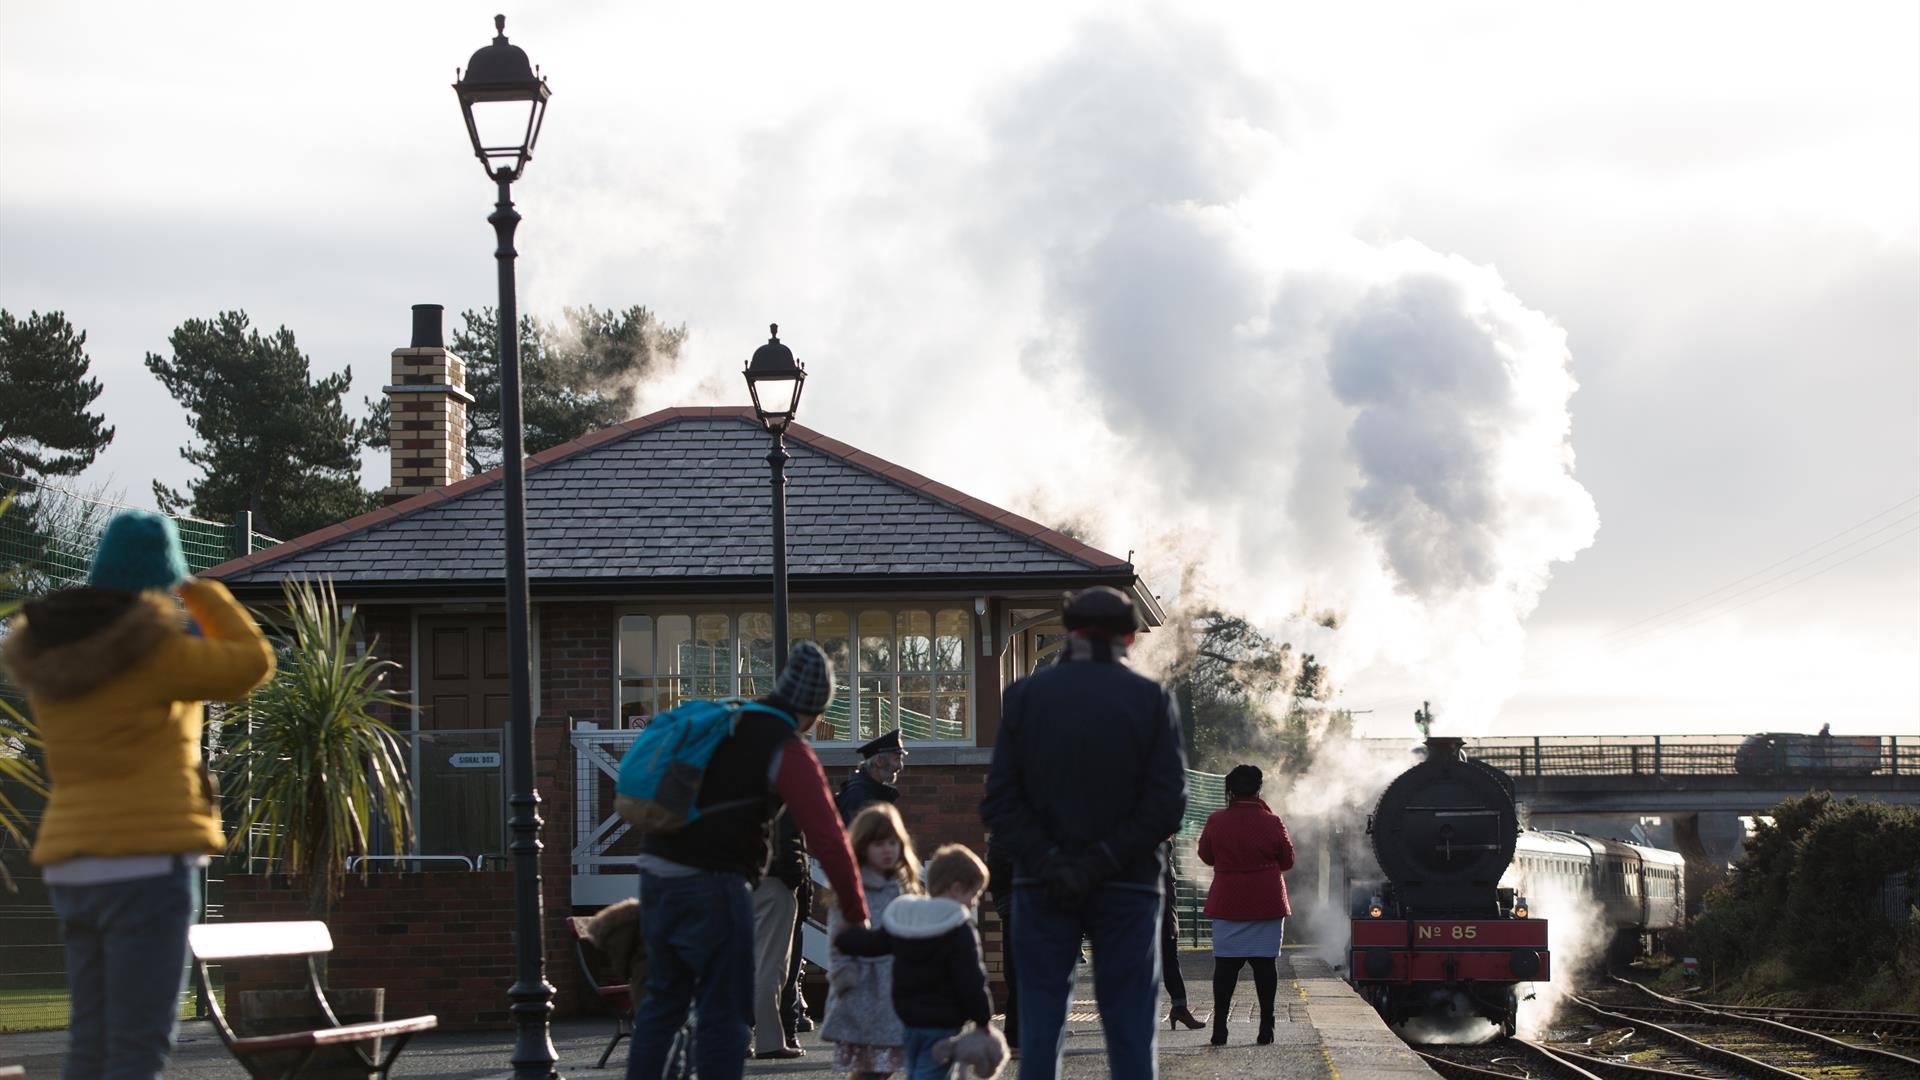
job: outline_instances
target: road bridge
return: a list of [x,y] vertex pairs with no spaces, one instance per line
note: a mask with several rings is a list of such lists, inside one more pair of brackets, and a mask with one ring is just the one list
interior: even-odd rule
[[1761,746],[1745,736],[1650,736],[1602,737],[1494,737],[1469,741],[1467,755],[1502,769],[1514,780],[1516,798],[1536,813],[1670,814],[1696,812],[1760,814],[1780,801],[1818,790],[1844,797],[1920,806],[1920,738],[1783,736]]
[[1499,767],[1513,779],[1516,798],[1535,827],[1564,828],[1624,838],[1640,834],[1656,845],[1677,848],[1697,865],[1724,863],[1738,856],[1746,831],[1740,819],[1761,815],[1782,801],[1820,790],[1834,796],[1920,807],[1920,738],[1780,736],[1758,744],[1749,736],[1663,736],[1479,738],[1468,743],[1469,756]]

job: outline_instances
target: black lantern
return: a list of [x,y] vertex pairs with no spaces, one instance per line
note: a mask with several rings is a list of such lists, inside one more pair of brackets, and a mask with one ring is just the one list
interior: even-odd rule
[[778,324],[771,324],[769,341],[756,350],[744,371],[758,420],[773,439],[766,460],[770,469],[772,524],[772,582],[774,653],[774,668],[776,676],[786,663],[788,644],[788,591],[786,539],[786,466],[790,458],[784,446],[784,434],[796,414],[806,374],[789,348],[778,340]]
[[757,349],[744,372],[759,420],[770,434],[781,435],[794,419],[806,375],[804,368],[797,362],[791,350],[778,340],[778,324],[771,324],[771,340]]
[[495,15],[496,35],[492,44],[475,52],[454,86],[476,154],[489,176],[518,180],[530,158],[539,134],[550,91],[521,48],[510,44],[504,34],[505,15]]

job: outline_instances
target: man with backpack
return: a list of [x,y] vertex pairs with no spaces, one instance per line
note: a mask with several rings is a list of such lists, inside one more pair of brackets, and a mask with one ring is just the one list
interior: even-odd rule
[[694,702],[655,719],[623,760],[619,788],[621,814],[644,834],[639,858],[641,922],[649,965],[644,996],[635,1011],[628,1080],[659,1080],[673,1037],[686,1021],[690,1005],[696,1014],[695,1069],[702,1080],[725,1080],[742,1076],[754,1011],[754,922],[751,892],[768,862],[770,821],[783,803],[820,861],[848,924],[864,925],[868,915],[861,883],[821,766],[804,737],[830,702],[834,685],[831,663],[819,646],[807,640],[794,646],[771,694],[751,703]]

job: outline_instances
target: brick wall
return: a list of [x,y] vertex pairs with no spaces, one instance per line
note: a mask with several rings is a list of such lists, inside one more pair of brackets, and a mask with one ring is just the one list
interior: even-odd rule
[[[508,872],[376,873],[364,884],[353,878],[327,918],[335,946],[329,962],[328,985],[340,988],[385,987],[387,1017],[437,1014],[444,1029],[495,1028],[510,1020],[507,992],[515,977],[512,874]],[[226,921],[304,920],[308,918],[306,892],[277,877],[246,875],[226,879]],[[230,965],[224,971],[226,992],[304,986],[304,965],[277,960]]]
[[541,716],[562,724],[568,719],[597,722],[602,727],[614,727],[613,688],[617,621],[611,604],[546,603],[539,606]]
[[[939,846],[949,843],[963,843],[984,860],[986,833],[978,812],[989,766],[952,764],[913,766],[910,756],[908,768],[901,774],[899,808],[920,859],[928,859]],[[998,1001],[1004,1002],[1001,957],[1002,929],[989,897],[983,897],[978,913],[987,969]],[[841,783],[855,770],[850,767],[827,768],[831,787],[837,791]]]
[[[412,638],[411,608],[403,605],[379,604],[363,604],[356,607],[356,619],[360,638],[375,657],[396,663],[400,667],[387,672],[386,687],[407,697],[411,694]],[[404,710],[381,706],[374,711],[397,731],[406,732],[413,727],[412,717]]]

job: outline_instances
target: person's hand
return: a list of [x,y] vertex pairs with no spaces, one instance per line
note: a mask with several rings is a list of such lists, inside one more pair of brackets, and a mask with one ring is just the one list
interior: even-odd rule
[[1048,861],[1041,871],[1040,877],[1044,895],[1050,905],[1064,911],[1076,912],[1081,909],[1093,886],[1091,879],[1082,868],[1078,859],[1056,856]]
[[1043,891],[1051,904],[1065,911],[1078,911],[1091,893],[1113,870],[1111,862],[1102,849],[1097,847],[1077,856],[1067,857],[1056,852],[1048,858],[1040,874]]

